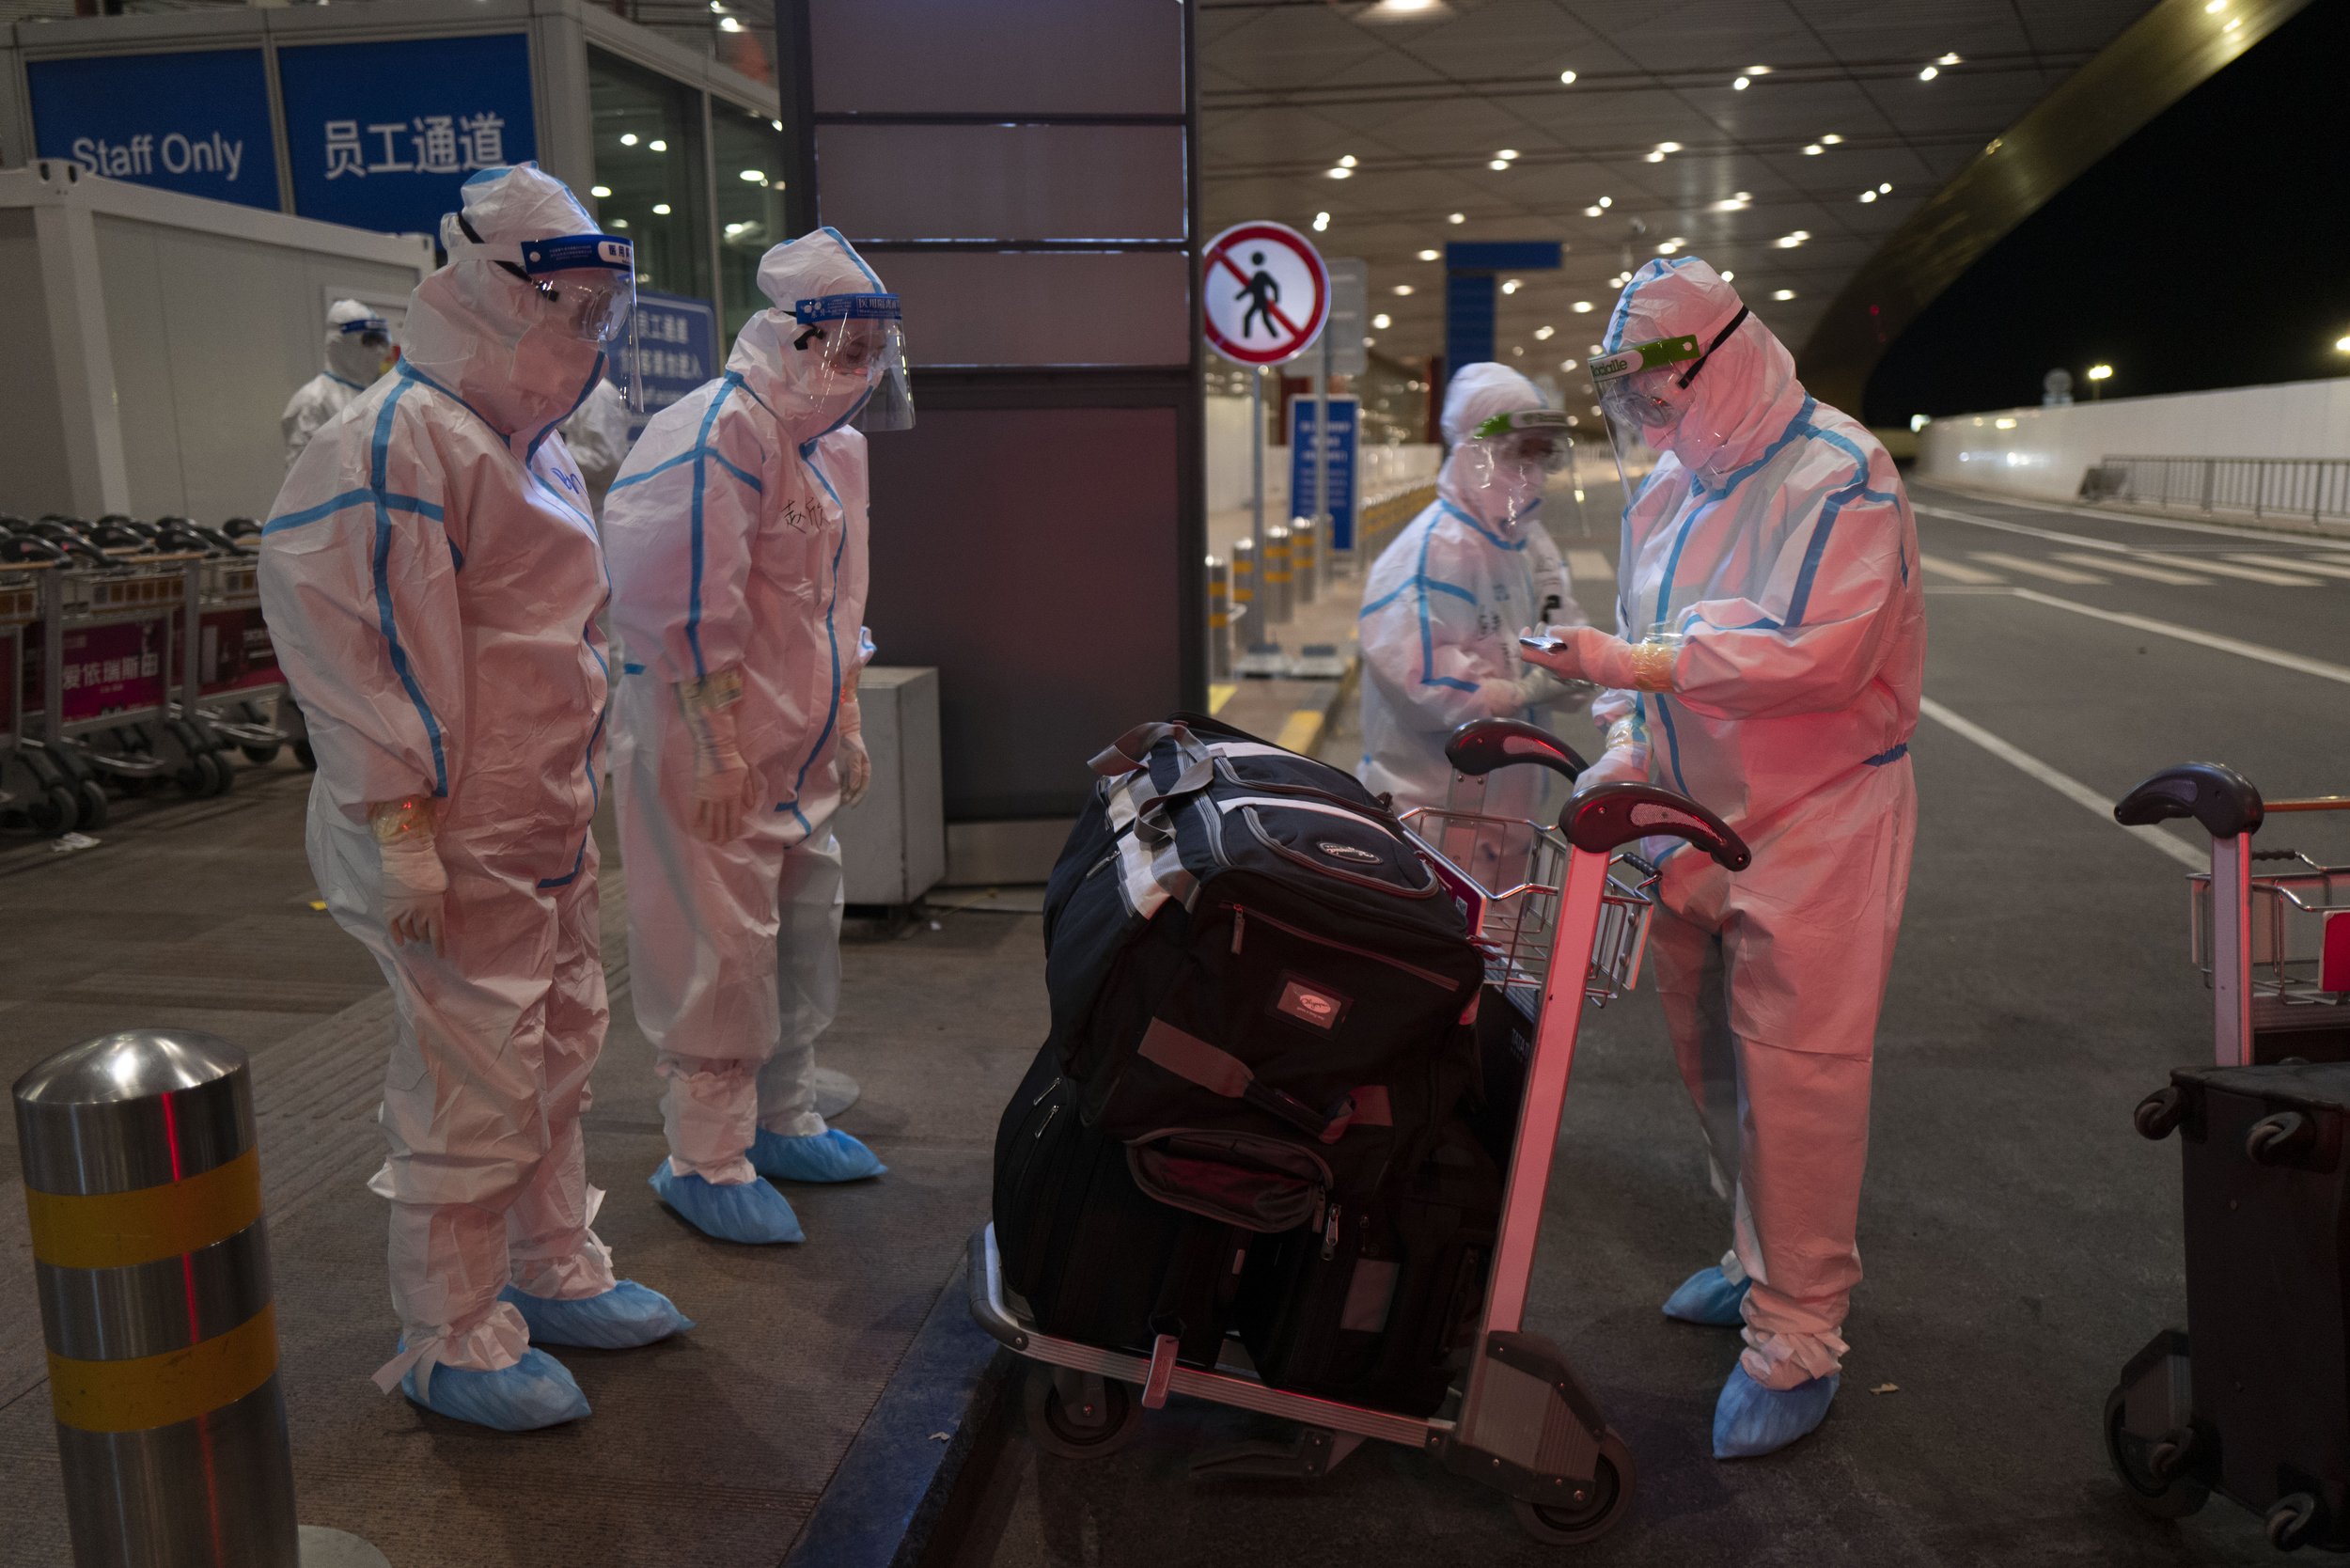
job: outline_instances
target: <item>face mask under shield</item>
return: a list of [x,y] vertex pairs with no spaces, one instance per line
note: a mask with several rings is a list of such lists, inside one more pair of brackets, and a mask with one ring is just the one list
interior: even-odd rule
[[848,293],[800,300],[791,312],[801,329],[792,339],[793,349],[814,355],[808,388],[821,406],[841,400],[854,410],[844,421],[868,433],[911,428],[916,417],[906,366],[899,297],[885,293]]
[[466,239],[449,247],[449,259],[486,259],[527,284],[540,300],[542,316],[533,326],[598,349],[604,356],[608,373],[633,413],[643,413],[634,334],[635,277],[633,244],[627,238],[597,234],[549,237],[512,244],[484,243],[474,238],[470,224],[464,224]]
[[388,321],[379,317],[368,317],[340,324],[339,331],[344,342],[356,341],[365,353],[372,357],[379,373],[389,368],[396,359],[391,350]]
[[1461,481],[1472,492],[1492,495],[1499,502],[1498,514],[1513,521],[1539,500],[1550,477],[1568,467],[1572,453],[1566,415],[1557,410],[1538,409],[1495,415],[1480,423],[1459,451],[1456,470]]

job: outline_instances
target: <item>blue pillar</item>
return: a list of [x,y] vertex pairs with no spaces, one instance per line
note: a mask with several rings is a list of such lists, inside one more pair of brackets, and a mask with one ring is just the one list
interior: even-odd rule
[[[1449,243],[1446,248],[1446,322],[1444,372],[1447,379],[1462,365],[1490,360],[1495,357],[1497,277],[1500,273],[1561,270],[1563,244],[1558,242],[1470,242]],[[1441,399],[1442,386],[1432,388],[1432,397]]]

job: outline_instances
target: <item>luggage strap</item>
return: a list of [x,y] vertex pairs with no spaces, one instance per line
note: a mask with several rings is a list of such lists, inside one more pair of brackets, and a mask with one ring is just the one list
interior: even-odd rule
[[1299,1128],[1324,1144],[1334,1143],[1353,1125],[1392,1126],[1391,1103],[1385,1086],[1363,1086],[1342,1096],[1335,1112],[1326,1116],[1284,1091],[1261,1082],[1243,1059],[1161,1019],[1153,1018],[1138,1047],[1139,1055],[1177,1076],[1222,1097],[1241,1100]]

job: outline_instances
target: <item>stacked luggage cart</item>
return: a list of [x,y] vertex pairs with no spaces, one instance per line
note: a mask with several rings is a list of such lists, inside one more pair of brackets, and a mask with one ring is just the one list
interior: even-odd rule
[[[1480,812],[1478,782],[1496,766],[1538,764],[1573,780],[1584,763],[1545,731],[1509,720],[1465,725],[1447,748],[1462,779],[1449,807],[1390,817],[1349,778],[1232,731],[1205,747],[1184,732],[1142,751],[1143,784],[1104,788],[1109,822],[1089,843],[1082,822],[1048,895],[1048,947],[1058,953],[1100,942],[1101,918],[1081,925],[1064,890],[1111,875],[1175,881],[1174,852],[1198,873],[1197,896],[1165,909],[1114,958],[1085,1039],[1058,1059],[1049,1043],[998,1129],[995,1217],[970,1244],[971,1312],[991,1336],[1030,1363],[1024,1400],[1031,1439],[1064,1458],[1108,1453],[1176,1394],[1297,1422],[1293,1443],[1246,1442],[1196,1457],[1194,1474],[1319,1478],[1369,1438],[1413,1448],[1508,1497],[1524,1531],[1544,1544],[1583,1544],[1620,1522],[1634,1494],[1633,1456],[1554,1343],[1525,1326],[1540,1227],[1583,1004],[1617,996],[1637,980],[1655,872],[1624,846],[1651,837],[1686,839],[1734,871],[1750,859],[1738,837],[1695,802],[1653,785],[1606,785],[1573,800],[1554,826]],[[1381,950],[1277,924],[1269,953],[1256,912],[1225,900],[1256,854],[1262,882],[1323,855],[1368,881],[1391,848],[1418,874],[1470,949],[1462,1080],[1443,1077],[1456,1044],[1442,1019],[1427,1050],[1439,1098],[1418,1156],[1377,1140],[1414,1121],[1409,1073],[1333,1099],[1284,1092],[1267,1080],[1316,1081],[1311,1027],[1293,1027],[1394,1007],[1378,993],[1378,966],[1401,967],[1406,941]],[[1238,1223],[1214,1199],[1246,1187],[1240,1147],[1280,1135],[1328,1163],[1308,1218],[1266,1202]],[[1140,1035],[1136,1062],[1106,1093],[1072,1085],[1101,1036]],[[1145,1312],[1098,1310],[1130,1283],[1104,1275],[1182,1270],[1194,1258],[1200,1284],[1161,1291]],[[1398,1156],[1376,1189],[1344,1192],[1343,1149],[1368,1126],[1374,1150]],[[1137,1016],[1135,971],[1156,962],[1182,978]],[[1193,1112],[1186,1125],[1157,1131],[1135,1102],[1152,1096]],[[1180,800],[1195,824],[1177,832],[1132,801]],[[1087,1214],[1039,1225],[1028,1210],[1071,1203],[1082,1185]],[[1145,951],[1167,927],[1179,958],[1170,969]],[[1040,1181],[1033,1168],[1053,1137],[1071,1151]]]
[[34,522],[0,517],[0,804],[48,836],[103,827],[110,812],[108,784],[133,791],[168,783],[193,798],[223,793],[234,784],[233,746],[256,763],[267,761],[301,731],[279,727],[293,715],[260,613],[254,546],[259,525],[239,518],[219,530],[172,517],[150,523],[112,516],[91,524],[52,515]]
[[2114,812],[2128,826],[2191,817],[2211,838],[2211,870],[2190,876],[2190,949],[2213,994],[2213,1066],[2180,1069],[2135,1109],[2136,1130],[2152,1140],[2180,1136],[2188,1328],[2161,1330],[2128,1362],[2105,1404],[2102,1428],[2109,1458],[2133,1504],[2159,1519],[2193,1514],[2215,1491],[2261,1515],[2273,1546],[2350,1551],[2350,866],[2327,866],[2294,850],[2255,851],[2254,837],[2269,815],[2350,811],[2350,795],[2265,802],[2255,786],[2227,767],[2197,761],[2164,770],[2130,792]]

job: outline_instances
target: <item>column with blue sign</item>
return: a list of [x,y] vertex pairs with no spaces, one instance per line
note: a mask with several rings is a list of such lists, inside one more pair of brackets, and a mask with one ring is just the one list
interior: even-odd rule
[[[1327,548],[1336,551],[1353,550],[1355,541],[1356,458],[1359,431],[1359,398],[1336,395],[1327,399],[1328,432],[1321,444],[1327,456],[1326,509],[1330,517]],[[1312,495],[1315,481],[1313,463],[1318,433],[1315,400],[1298,397],[1290,402],[1291,495],[1295,498]]]
[[714,307],[707,301],[640,290],[636,297],[634,367],[621,367],[623,386],[632,369],[641,394],[642,414],[632,421],[632,439],[641,435],[646,418],[686,397],[719,372]]

